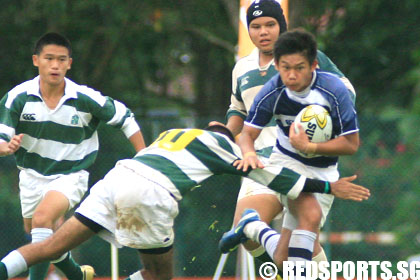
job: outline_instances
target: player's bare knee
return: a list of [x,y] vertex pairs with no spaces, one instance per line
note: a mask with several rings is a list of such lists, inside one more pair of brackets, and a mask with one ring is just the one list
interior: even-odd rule
[[322,216],[322,212],[314,209],[310,211],[306,211],[304,215],[299,215],[299,228],[314,231],[319,228]]
[[52,228],[53,224],[53,221],[43,212],[35,212],[32,218],[32,229],[35,228]]

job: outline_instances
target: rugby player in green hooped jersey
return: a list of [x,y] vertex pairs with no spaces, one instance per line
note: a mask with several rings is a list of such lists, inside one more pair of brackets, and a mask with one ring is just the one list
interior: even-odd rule
[[[226,117],[227,121],[226,125],[232,132],[236,138],[239,136],[254,99],[265,83],[278,73],[275,67],[273,49],[279,35],[287,31],[287,24],[280,4],[274,0],[257,0],[252,2],[247,11],[248,32],[251,40],[256,47],[251,54],[238,60],[232,72],[232,89],[231,102]],[[283,206],[280,201],[280,196],[268,188],[244,177],[242,181],[235,212],[234,223],[236,225],[245,209],[252,208],[258,212],[263,222],[270,223],[276,219],[281,219],[283,212]],[[269,158],[276,141],[276,126],[274,118],[262,131],[255,144],[258,154]],[[331,72],[338,76],[347,87],[349,94],[354,101],[355,91],[351,83],[330,59],[322,52],[317,49],[317,56],[318,66],[321,70]],[[258,243],[248,240],[243,244],[250,254],[263,262],[271,261],[271,257],[267,255],[263,247]],[[314,249],[313,260],[318,262],[328,260],[317,238]],[[291,230],[283,228],[282,240],[287,244],[290,237]],[[331,205],[327,204],[324,208],[328,211]]]
[[368,189],[350,182],[356,177],[342,178],[335,182],[331,182],[309,179],[279,165],[273,166],[268,165],[263,169],[257,169],[247,172],[239,171],[235,166],[241,156],[240,148],[232,141],[233,137],[229,130],[219,125],[201,129],[174,129],[163,132],[150,146],[137,153],[134,158],[119,161],[103,178],[92,187],[89,195],[76,210],[74,216],[68,220],[48,239],[38,243],[29,244],[11,252],[0,261],[0,280],[14,277],[36,263],[56,258],[87,240],[96,234],[119,247],[124,246],[138,249],[143,268],[128,277],[132,280],[164,280],[173,278],[173,249],[174,235],[173,228],[174,220],[178,213],[178,203],[189,190],[211,176],[221,174],[232,174],[251,178],[292,199],[297,198],[301,192],[328,192],[340,198],[361,201],[367,199],[370,194]]
[[[143,137],[132,113],[125,105],[86,86],[79,85],[65,77],[72,64],[71,45],[67,38],[57,33],[46,33],[36,43],[32,58],[34,66],[38,68],[39,76],[14,87],[0,100],[0,156],[15,154],[17,165],[20,171],[19,178],[20,198],[25,231],[31,234],[33,243],[40,242],[52,235],[57,221],[62,217],[80,201],[88,188],[88,172],[84,170],[94,163],[98,150],[98,138],[97,129],[100,122],[121,129],[137,151],[145,147]],[[64,273],[68,279],[93,279],[94,269],[89,266],[79,266],[72,258],[69,252],[62,252],[57,258],[51,259]],[[30,268],[30,280],[44,280],[48,269],[49,261]]]

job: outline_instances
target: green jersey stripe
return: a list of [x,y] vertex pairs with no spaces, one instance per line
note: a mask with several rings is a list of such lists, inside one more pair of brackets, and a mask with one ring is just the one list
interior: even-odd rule
[[193,180],[188,176],[179,168],[177,164],[170,160],[160,155],[150,154],[146,154],[134,157],[133,159],[138,161],[154,169],[159,171],[167,177],[175,186],[180,192],[182,194],[188,189],[197,185],[197,182]]
[[209,132],[217,141],[220,147],[221,147],[225,150],[226,150],[231,153],[234,154],[233,148],[232,147],[227,140],[223,137],[213,132],[210,132],[209,130]]
[[43,158],[47,158],[52,159],[56,161],[65,160],[70,160],[70,161],[83,159],[85,155],[98,150],[98,140],[97,131],[92,136],[92,137],[83,141],[79,144],[66,144],[54,141],[34,138],[28,135],[26,135],[22,138],[21,147],[25,148],[30,153],[36,153]]
[[16,153],[16,157],[17,165],[19,168],[36,170],[34,171],[45,176],[53,175],[58,174],[68,174],[82,170],[87,168],[95,161],[97,154],[97,150],[91,153],[86,155],[83,159],[74,161],[68,160],[54,161],[56,160],[41,157],[41,156],[35,153],[28,153],[25,148],[21,147]]
[[269,69],[268,67],[267,73],[263,76],[261,76],[260,71],[259,69],[255,69],[245,73],[245,74],[239,77],[238,78],[237,84],[239,88],[241,89],[236,92],[235,96],[243,98],[241,95],[241,92],[249,89],[255,87],[261,87],[272,77],[277,73],[277,71],[274,66],[275,65],[270,65]]
[[0,133],[0,139],[5,140],[3,141],[9,142],[11,138],[8,134],[2,133]]
[[280,193],[287,194],[291,188],[290,186],[295,186],[298,181],[301,177],[302,176],[298,174],[287,168],[282,168],[281,171],[267,186],[272,189]]
[[[78,144],[82,143],[85,139],[90,139],[95,132],[97,128],[85,127],[72,127],[51,122],[39,122],[21,121],[19,125],[19,133],[23,133],[35,138],[54,141],[59,142],[65,144]],[[66,134],[61,132],[66,131]]]
[[199,140],[196,139],[190,143],[185,149],[192,154],[202,162],[211,172],[215,174],[226,173],[235,174],[239,175],[244,173],[238,171],[238,170],[221,158],[218,154],[214,152]]

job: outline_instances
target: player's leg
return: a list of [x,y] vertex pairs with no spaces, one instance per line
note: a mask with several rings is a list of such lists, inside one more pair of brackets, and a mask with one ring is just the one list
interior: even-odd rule
[[[314,246],[322,216],[321,208],[316,198],[313,194],[301,194],[297,199],[288,201],[288,209],[293,216],[297,218],[298,222],[297,228],[292,231],[288,247],[288,255],[287,260],[293,262],[304,261],[308,261],[312,260]],[[281,262],[281,260],[276,259],[276,262]]]
[[[69,207],[69,203],[67,198],[63,194],[56,191],[49,191],[44,197],[41,201],[36,208],[32,218],[31,231],[32,243],[40,242],[46,239],[52,235],[56,221],[66,213]],[[34,266],[29,269],[30,280],[41,280],[45,279],[48,269],[50,262],[45,262]]]
[[[279,200],[278,194],[268,188],[249,179],[244,178],[241,187],[235,211],[234,224],[236,226],[241,218],[245,209],[254,209],[258,212],[260,219],[268,224],[278,215],[283,211],[283,207]],[[251,254],[253,256],[263,262],[271,261],[270,256],[269,257],[262,246],[256,242],[248,239],[243,245]]]
[[143,268],[142,270],[136,272],[129,276],[126,280],[161,280],[172,279],[173,275],[173,251],[172,246],[165,248],[152,249],[144,250],[139,250],[140,258]]
[[[87,189],[88,173],[82,170],[78,172],[66,175],[62,175],[53,180],[48,180],[42,188],[43,198],[36,208],[32,218],[32,228],[31,232],[33,240],[32,242],[38,242],[47,238],[52,234],[51,230],[55,230],[55,226],[58,219],[62,218],[66,212],[75,206],[81,199]],[[70,252],[66,252],[53,262],[68,278],[72,278],[79,273],[80,269],[71,256]],[[49,267],[40,264],[30,268],[30,275],[32,280],[44,279]]]
[[[73,216],[59,228],[55,234],[43,241],[26,245],[18,249],[13,251],[1,260],[0,267],[0,280],[12,278],[23,272],[29,267],[35,264],[56,259],[63,255],[66,252],[74,248],[93,236],[96,233]],[[82,271],[80,267],[78,273],[69,280],[80,280],[84,279]]]

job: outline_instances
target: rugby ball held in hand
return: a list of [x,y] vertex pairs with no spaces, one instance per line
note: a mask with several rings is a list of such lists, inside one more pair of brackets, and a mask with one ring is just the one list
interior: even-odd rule
[[295,119],[295,132],[299,134],[299,129],[297,125],[299,123],[301,124],[310,141],[314,143],[318,143],[327,141],[331,139],[332,131],[332,120],[330,115],[328,111],[323,107],[319,105],[309,105],[301,110],[298,114]]

